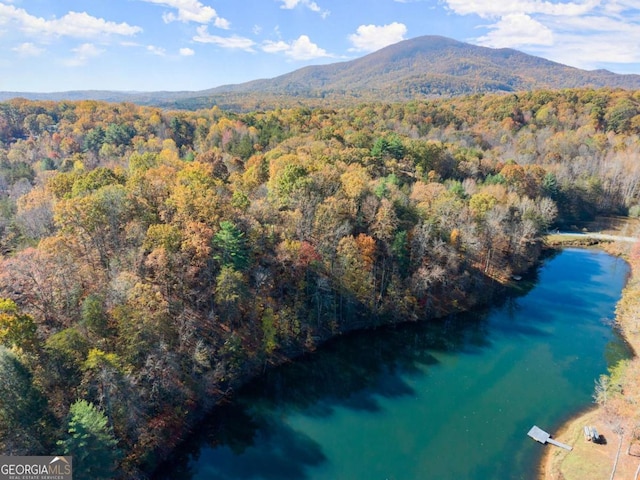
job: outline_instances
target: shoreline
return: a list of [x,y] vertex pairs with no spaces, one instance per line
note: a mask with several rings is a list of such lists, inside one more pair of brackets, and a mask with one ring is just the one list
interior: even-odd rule
[[[631,478],[637,467],[638,462],[637,457],[628,455],[632,440],[629,425],[631,419],[623,419],[616,415],[613,420],[610,405],[594,404],[570,417],[561,425],[553,437],[575,448],[570,452],[547,445],[538,465],[536,479],[541,480],[569,480],[589,478],[615,478],[614,473],[618,473],[617,478]],[[630,244],[624,245],[617,242],[606,242],[599,242],[599,247],[613,255],[621,256],[629,262],[631,273],[616,308],[616,316],[615,320],[617,327],[632,351],[629,363],[639,363],[640,337],[630,329],[629,320],[620,310],[623,302],[632,301],[640,302],[636,300],[638,292],[634,285],[640,281],[640,265],[629,260],[631,248]],[[584,425],[595,425],[603,441],[599,444],[588,442],[583,438],[583,429]],[[621,381],[620,390],[625,392],[627,384]]]
[[[363,326],[357,323],[351,324],[349,328],[321,337],[314,338],[315,345],[311,348],[301,348],[278,357],[268,364],[258,363],[252,366],[253,370],[248,371],[244,376],[237,378],[226,392],[214,399],[210,399],[210,404],[207,408],[201,409],[193,417],[189,418],[180,441],[174,446],[158,453],[163,459],[148,469],[140,470],[141,473],[151,479],[162,478],[157,475],[165,467],[173,462],[175,457],[179,457],[194,435],[194,430],[201,421],[214,413],[216,409],[234,397],[235,392],[265,373],[269,369],[277,368],[284,364],[313,353],[315,349],[330,342],[338,337],[381,328],[391,328],[397,325],[421,322],[442,320],[451,315],[465,313],[492,305],[499,299],[504,297],[504,293],[513,290],[518,290],[519,284],[510,279],[504,279],[500,281],[494,278],[487,286],[484,293],[489,295],[483,298],[478,296],[471,302],[463,306],[459,305],[452,305],[446,310],[442,309],[436,312],[432,316],[417,320],[411,319],[398,322],[390,320],[367,326]],[[544,259],[544,247],[535,263],[529,266],[527,271]]]
[[[189,425],[188,432],[182,439],[176,447],[171,449],[164,457],[163,461],[159,462],[151,471],[147,472],[151,478],[156,478],[158,471],[162,469],[168,462],[171,463],[173,456],[188,444],[189,439],[193,434],[191,428],[195,425]],[[561,245],[556,244],[552,245],[548,244],[543,250],[552,251],[562,247],[599,248],[605,250],[611,245],[609,240],[601,240],[589,239],[588,242],[578,243],[574,243],[574,240],[568,239],[569,240]],[[562,441],[560,437],[561,433],[569,429],[570,425],[581,417],[585,413],[592,411],[594,407],[590,407],[588,411],[582,410],[579,415],[569,418],[553,436]],[[536,472],[541,472],[536,478],[543,480],[558,479],[565,477],[549,476],[542,475],[542,467],[546,465],[546,457],[551,453],[549,448],[543,456],[541,461],[536,467]],[[319,339],[318,346],[329,341],[336,336],[348,334],[363,330],[366,330],[370,328],[354,328],[326,338]],[[480,304],[471,305],[462,310],[447,312],[443,315],[436,315],[436,319],[451,314],[462,311],[467,311],[472,308],[477,308],[485,303],[480,301]],[[210,415],[213,411],[220,403],[218,400],[213,406],[205,411],[204,415],[195,420],[194,424],[196,424],[206,416]],[[304,350],[293,356],[288,358],[285,362],[291,361],[299,356],[308,354],[310,351]],[[507,284],[501,284],[500,286],[494,285],[494,288],[503,289],[509,289]],[[235,385],[232,391],[246,383],[247,379]],[[279,363],[269,364],[268,368],[273,368],[278,367]],[[384,326],[392,326],[396,322],[384,323]],[[546,255],[542,252],[539,261]],[[518,283],[506,282],[512,286]],[[383,327],[381,324],[371,328]],[[260,368],[264,373],[264,365]],[[224,401],[226,395],[219,400]],[[250,376],[249,380],[256,377]],[[615,255],[616,253],[609,252]]]
[[[565,450],[559,449],[549,445],[544,445],[545,450],[539,463],[537,470],[537,480],[559,480],[564,479],[560,470],[560,464],[565,457],[571,453]],[[572,434],[576,428],[593,422],[599,410],[598,406],[594,404],[571,417],[562,424],[552,437],[570,445],[575,446],[575,438]]]

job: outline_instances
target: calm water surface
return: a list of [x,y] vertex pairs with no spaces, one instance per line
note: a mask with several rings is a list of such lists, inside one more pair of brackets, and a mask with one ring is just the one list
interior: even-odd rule
[[236,402],[211,418],[173,464],[167,477],[178,478],[236,480],[339,479],[388,480],[439,479],[534,479],[537,461],[545,448],[525,436],[533,423],[553,433],[567,417],[590,405],[595,379],[612,364],[630,353],[609,324],[629,270],[624,262],[599,251],[568,249],[546,262],[538,271],[532,290],[522,296],[511,298],[486,312],[446,319],[435,324],[416,324],[344,337],[327,345],[311,357],[272,372],[243,391]]

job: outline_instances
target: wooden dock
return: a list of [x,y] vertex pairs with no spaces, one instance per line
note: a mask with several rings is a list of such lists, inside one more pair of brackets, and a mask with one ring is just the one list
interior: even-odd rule
[[565,449],[571,451],[572,447],[566,444],[557,441],[551,438],[551,435],[538,427],[534,425],[528,433],[528,437],[529,436],[540,443],[544,444],[549,443]]

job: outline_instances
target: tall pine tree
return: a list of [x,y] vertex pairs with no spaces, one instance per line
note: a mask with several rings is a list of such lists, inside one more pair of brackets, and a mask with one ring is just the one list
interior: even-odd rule
[[68,434],[66,439],[58,442],[60,446],[64,447],[64,454],[73,456],[74,478],[81,480],[97,480],[113,478],[113,473],[121,454],[117,448],[117,441],[108,425],[107,418],[102,412],[91,403],[81,399],[70,406],[70,416],[67,430]]

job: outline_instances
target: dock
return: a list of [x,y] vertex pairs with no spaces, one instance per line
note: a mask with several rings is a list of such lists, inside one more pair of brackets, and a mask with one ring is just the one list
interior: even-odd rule
[[568,445],[555,440],[551,438],[551,435],[538,427],[534,425],[528,433],[528,436],[532,438],[542,444],[550,443],[554,445],[565,449],[571,451],[572,447]]

